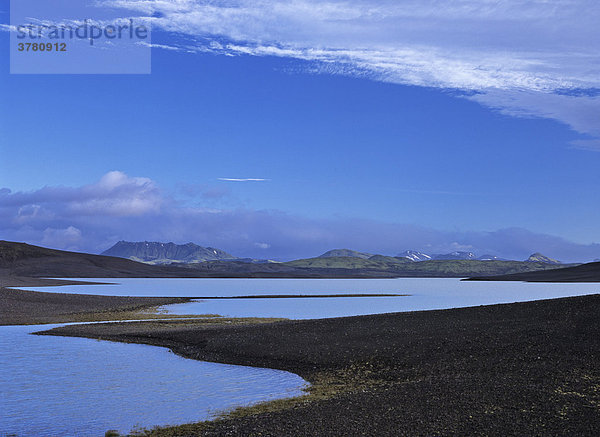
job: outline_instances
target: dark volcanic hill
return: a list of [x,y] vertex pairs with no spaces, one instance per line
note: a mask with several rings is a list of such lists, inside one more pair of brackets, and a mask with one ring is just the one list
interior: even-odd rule
[[171,242],[167,243],[155,242],[134,242],[120,241],[102,253],[102,255],[119,257],[142,262],[154,264],[187,263],[197,263],[201,262],[228,259],[235,259],[236,257],[222,250],[210,247],[204,247],[191,243],[180,245]]
[[20,243],[4,241],[0,241],[0,276],[51,277],[174,277],[187,274],[185,269],[153,266],[120,258],[57,250]]
[[540,282],[600,282],[600,262],[593,262],[572,267],[560,268],[542,271],[528,272],[519,273],[496,276],[481,276],[469,278],[468,280],[503,281],[517,281]]

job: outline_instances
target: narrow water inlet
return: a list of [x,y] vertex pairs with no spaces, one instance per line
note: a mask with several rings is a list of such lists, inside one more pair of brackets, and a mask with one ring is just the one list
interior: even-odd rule
[[0,326],[0,384],[2,391],[0,398],[0,434],[15,434],[21,436],[53,436],[62,435],[99,436],[110,428],[125,433],[136,427],[189,423],[209,419],[228,409],[276,399],[302,395],[309,384],[297,375],[284,371],[197,361],[180,357],[161,347],[120,343],[79,338],[29,335],[31,333],[63,325],[38,325],[34,326]]

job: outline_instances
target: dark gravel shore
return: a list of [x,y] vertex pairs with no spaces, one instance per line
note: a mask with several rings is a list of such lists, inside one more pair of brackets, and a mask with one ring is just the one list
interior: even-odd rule
[[0,287],[0,325],[40,324],[79,321],[107,320],[122,318],[126,315],[133,315],[135,312],[153,307],[176,303],[186,303],[191,299],[183,298],[123,297],[52,293],[15,290]]
[[600,295],[460,309],[249,325],[221,326],[188,321],[70,326],[51,331],[54,335],[82,336],[165,346],[184,356],[196,359],[276,368],[295,372],[314,384],[311,395],[295,400],[247,409],[216,421],[155,430],[154,435],[205,435],[318,436],[363,435],[371,436],[424,435],[531,435],[596,436],[600,434]]

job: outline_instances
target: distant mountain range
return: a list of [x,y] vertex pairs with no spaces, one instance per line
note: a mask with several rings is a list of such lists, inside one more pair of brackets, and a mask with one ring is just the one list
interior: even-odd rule
[[240,258],[230,254],[220,249],[209,247],[204,247],[193,243],[189,243],[180,245],[174,243],[150,242],[134,242],[120,241],[104,252],[100,255],[123,258],[143,263],[157,265],[180,264],[193,264],[211,261],[232,261],[255,264],[278,263],[275,261],[266,259]]
[[[410,277],[453,277],[457,278],[476,277],[483,279],[554,281],[600,281],[600,263],[591,263],[577,267],[566,264],[557,265],[549,263],[542,255],[536,254],[527,261],[484,260],[470,259],[431,260],[416,262],[405,257],[394,257],[374,254],[365,260],[365,253],[357,253],[361,256],[328,256],[277,263],[248,259],[228,258],[189,263],[179,262],[163,265],[152,265],[118,257],[96,255],[56,250],[0,240],[0,285],[4,278],[31,277],[94,278],[115,277],[192,277],[249,278],[253,277],[272,278],[387,278]],[[192,245],[182,245],[184,249],[164,243],[148,244],[147,254],[144,243],[120,244],[121,248],[132,247],[140,249],[133,255],[151,257],[155,260],[165,260],[164,256],[172,256],[182,260],[197,259],[208,250],[211,257],[232,256],[223,251]],[[165,250],[164,254],[151,252],[153,245],[156,250]],[[497,275],[508,275],[501,278],[488,278]],[[337,252],[350,255],[354,251]],[[170,247],[174,252],[169,252],[164,246]],[[542,270],[549,270],[548,274],[542,274]]]
[[180,245],[172,243],[152,242],[135,242],[120,241],[100,255],[119,257],[151,264],[160,264],[183,263],[188,264],[219,260],[233,260],[238,258],[222,250],[211,247],[205,247],[190,243]]
[[[213,261],[259,264],[276,263],[276,261],[250,258],[240,258],[222,250],[212,247],[205,247],[192,243],[182,244],[155,242],[134,242],[120,241],[102,253],[102,255],[118,257],[149,264],[165,265],[172,264],[194,264]],[[336,259],[329,262],[312,262],[312,266],[338,265],[343,268],[363,268],[361,263],[347,261],[340,263],[340,259],[347,259],[368,260],[378,263],[388,263],[396,264],[408,262],[446,261],[459,260],[486,261],[510,261],[493,255],[484,255],[477,257],[473,252],[465,251],[456,251],[444,254],[428,254],[413,250],[407,250],[395,256],[388,256],[357,251],[349,249],[332,249],[312,259]],[[540,253],[534,253],[524,262],[557,265],[562,263]]]
[[[377,260],[381,261],[385,257],[389,262],[393,259],[399,260],[400,259],[406,259],[415,262],[419,262],[435,260],[468,260],[491,261],[509,261],[509,260],[493,255],[488,254],[477,257],[473,252],[461,251],[456,251],[445,254],[428,254],[413,250],[407,250],[394,257],[379,255],[347,249],[333,249],[317,257],[318,258],[350,257],[364,259]],[[525,261],[550,264],[561,264],[561,262],[538,253],[534,253]]]

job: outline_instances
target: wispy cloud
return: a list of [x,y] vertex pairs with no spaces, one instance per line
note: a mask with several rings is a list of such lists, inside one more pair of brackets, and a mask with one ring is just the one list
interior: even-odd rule
[[270,181],[270,179],[262,178],[216,178],[221,181],[240,182],[259,182]]
[[[595,0],[528,1],[514,0],[348,0],[344,1],[296,0],[235,0],[224,2],[204,0],[108,0],[103,3],[147,16],[155,27],[177,36],[178,44],[168,43],[188,51],[220,53],[230,55],[275,56],[311,61],[310,70],[325,73],[360,76],[393,83],[458,90],[479,103],[500,109],[515,116],[529,116],[557,119],[590,138],[584,147],[592,149],[599,138],[600,119],[589,121],[598,111],[598,96],[567,96],[562,91],[573,89],[600,89],[600,33],[596,30],[600,17],[600,4]],[[565,102],[572,110],[562,109]]]
[[172,51],[184,52],[188,52],[193,53],[193,51],[182,47],[164,44],[153,43],[149,43],[142,41],[140,41],[136,43],[136,44],[147,47],[153,48],[157,48]]

